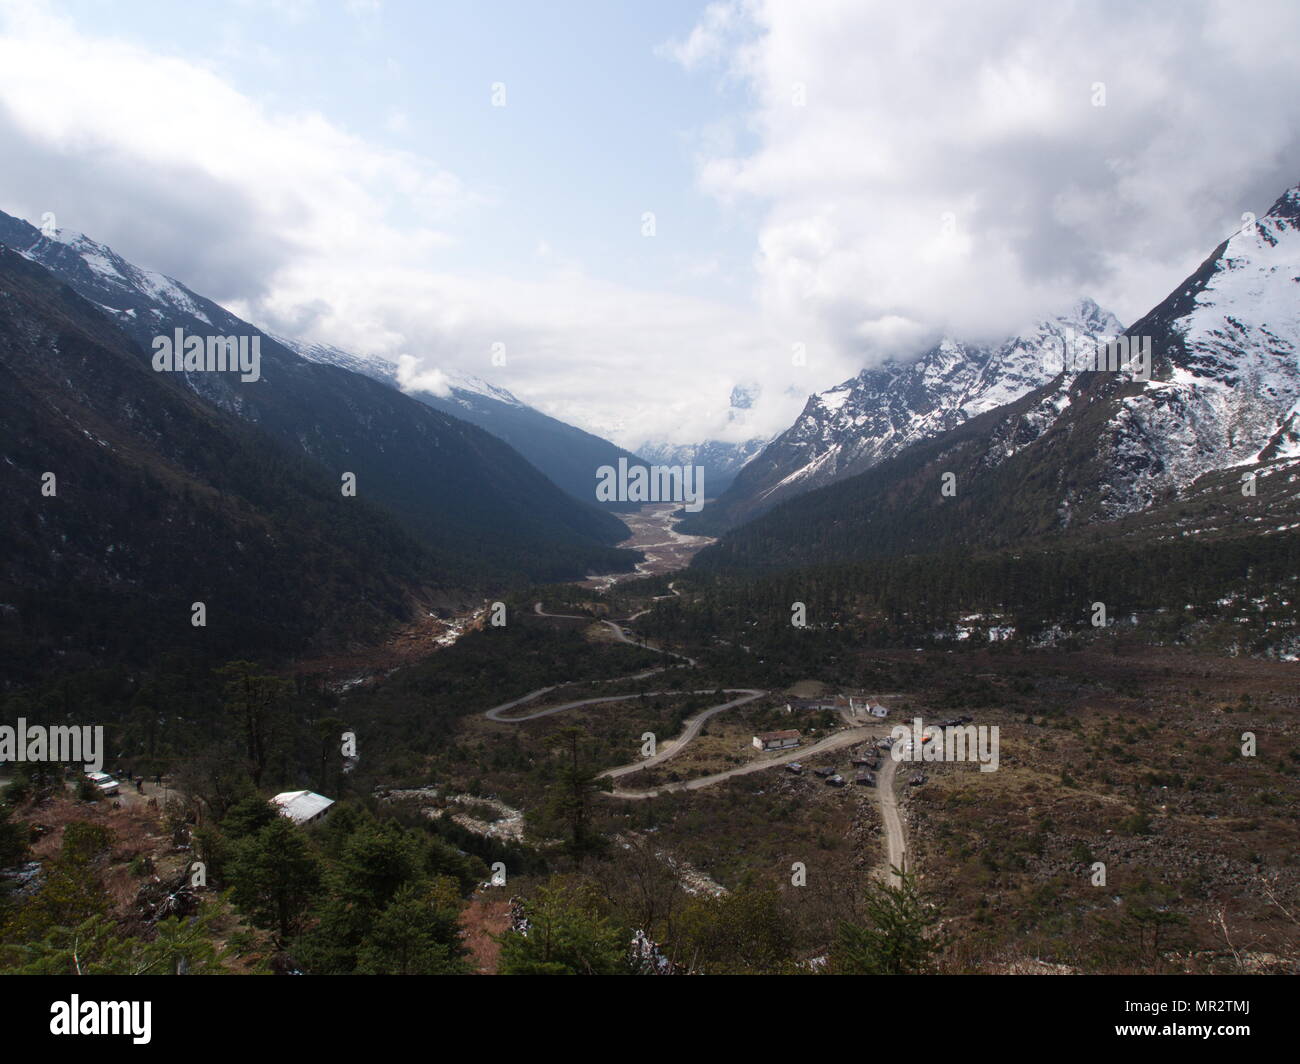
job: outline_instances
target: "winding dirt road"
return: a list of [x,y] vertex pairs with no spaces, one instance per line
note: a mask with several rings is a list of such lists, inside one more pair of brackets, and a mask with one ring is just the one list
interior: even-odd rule
[[[767,691],[756,689],[723,689],[723,693],[745,696],[709,708],[687,719],[679,736],[664,743],[657,753],[640,761],[600,772],[598,778],[615,778],[662,763],[680,752],[698,735],[704,723],[713,716],[724,711],[753,701],[766,695]],[[692,692],[656,692],[653,694],[710,694],[714,691],[705,690]],[[625,796],[619,792],[613,796]]]
[[[728,779],[772,768],[825,752],[850,746],[874,737],[874,729],[858,728],[835,733],[811,745],[771,759],[755,761],[718,773],[686,781],[675,782],[644,790],[618,790],[608,793],[608,797],[630,799],[645,799],[676,791],[695,790],[714,785]],[[646,759],[601,774],[610,776],[627,774],[650,766],[653,759]],[[680,751],[680,744],[674,752]]]
[[[602,618],[600,623],[609,627],[619,641],[676,658],[692,667],[696,666],[696,660],[685,655],[657,647],[632,637],[618,622]],[[541,617],[562,619],[593,620],[585,615],[567,615],[550,613],[543,610],[541,601],[539,601],[534,603],[534,612]],[[625,623],[629,623],[637,617],[649,612],[648,608],[628,617]],[[650,673],[640,673],[623,679],[634,679]],[[654,601],[664,598],[671,596],[657,596]],[[673,590],[672,594],[676,595],[681,593]],[[653,672],[662,671],[656,668]],[[609,681],[593,681],[597,682],[611,682]]]
[[[643,697],[714,694],[717,689],[648,691],[587,698],[549,707],[523,716],[507,716],[501,715],[513,707],[523,704],[556,688],[550,687],[540,689],[511,702],[494,707],[485,713],[489,720],[506,723],[516,723],[536,719],[566,710],[583,706],[637,699]],[[667,745],[676,750],[695,737],[704,720],[716,713],[753,700],[768,693],[757,689],[723,689],[723,693],[740,693],[748,696],[713,707],[688,720],[681,736]],[[663,759],[666,755],[662,753],[637,764],[642,767]],[[624,680],[638,677],[619,677]],[[609,774],[619,770],[610,770]]]
[[[631,800],[649,799],[667,793],[702,789],[735,777],[763,771],[819,754],[882,738],[881,724],[848,727],[809,746],[770,759],[758,760],[718,773],[650,788],[607,792],[607,797]],[[742,696],[710,707],[687,719],[679,736],[666,742],[652,757],[602,771],[597,778],[616,779],[665,762],[685,749],[699,734],[705,722],[713,716],[769,694],[763,689],[727,689],[722,693]],[[886,839],[886,869],[892,884],[900,882],[891,869],[906,869],[906,838],[897,802],[897,764],[887,750],[877,778],[877,793]],[[689,691],[678,690],[626,693],[575,700],[514,717],[506,714],[549,693],[577,682],[572,681],[535,690],[485,711],[486,718],[501,723],[521,723],[580,707],[647,697],[715,693],[717,689]],[[632,637],[620,623],[607,619],[601,620],[620,641],[679,659],[688,667],[696,666],[695,658],[656,647]],[[621,682],[642,679],[666,670],[684,666],[664,665],[634,674],[593,683]],[[542,617],[591,621],[586,615],[568,615],[547,613],[539,600],[534,605],[535,614]],[[628,622],[646,613],[648,608],[630,616]],[[670,584],[670,594],[681,594]]]

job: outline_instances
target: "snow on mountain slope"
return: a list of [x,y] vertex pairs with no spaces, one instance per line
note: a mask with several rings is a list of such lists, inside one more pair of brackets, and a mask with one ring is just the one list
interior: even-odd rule
[[279,342],[303,358],[319,364],[332,365],[367,376],[382,383],[397,387],[397,366],[385,358],[374,356],[360,356],[333,346],[270,333],[274,336]]
[[1104,499],[1103,516],[1111,517],[1134,512],[1190,484],[1208,472],[1296,454],[1296,416],[1300,395],[1300,189],[1300,185],[1283,194],[1266,216],[1234,233],[1184,284],[1128,331],[1131,336],[1151,336],[1156,362],[1154,380],[1130,383],[1123,389],[1110,388],[1112,409],[1102,441]]
[[[1295,482],[1300,435],[1300,185],[1283,194],[1265,216],[1232,235],[1161,303],[1125,331],[1125,343],[1151,350],[1151,374],[1094,370],[1060,375],[1012,402],[966,420],[950,431],[916,443],[858,475],[824,487],[730,532],[719,545],[698,555],[695,564],[791,565],[947,549],[997,548],[1070,533],[1101,539],[1115,534],[1157,538],[1251,534],[1295,525]],[[957,489],[950,497],[935,489],[949,475]],[[1254,495],[1241,488],[1253,473]]]
[[472,375],[456,373],[452,373],[447,376],[449,388],[455,401],[469,405],[477,399],[489,399],[499,403],[521,407],[526,405],[509,391]]
[[912,362],[889,361],[810,398],[800,418],[742,470],[714,513],[721,527],[737,524],[789,497],[859,473],[895,455],[910,444],[940,434],[973,417],[1013,401],[1060,375],[1064,367],[1067,339],[1087,349],[1117,336],[1124,328],[1113,315],[1084,298],[1065,314],[1039,322],[999,345],[967,344],[947,337]]
[[[396,387],[401,385],[398,363],[378,355],[358,355],[331,345],[277,335],[276,339],[302,357],[317,363],[334,365]],[[448,394],[441,396],[467,408],[475,407],[483,400],[519,407],[527,406],[509,391],[475,376],[451,371],[440,371]]]
[[183,285],[157,272],[140,267],[124,259],[110,248],[74,230],[58,229],[45,236],[20,240],[13,248],[31,261],[77,275],[80,289],[111,314],[128,318],[143,311],[156,310],[150,304],[157,303],[211,325],[210,320],[194,297]]
[[757,437],[739,443],[711,440],[692,444],[648,443],[639,448],[639,452],[647,462],[657,465],[697,466],[704,469],[706,496],[715,497],[730,484],[741,469],[768,444],[767,438]]

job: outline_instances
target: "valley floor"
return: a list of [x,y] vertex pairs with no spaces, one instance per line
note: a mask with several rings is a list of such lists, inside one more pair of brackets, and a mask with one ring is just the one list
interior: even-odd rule
[[[830,672],[771,687],[756,681],[760,663],[718,670],[696,660],[709,648],[678,645],[666,666],[584,685],[580,674],[570,677],[572,691],[549,688],[463,719],[457,742],[461,761],[430,766],[449,793],[473,786],[525,810],[531,824],[547,797],[538,775],[493,767],[503,749],[529,749],[540,766],[552,735],[576,725],[592,742],[593,769],[615,787],[594,814],[603,832],[652,831],[661,863],[690,867],[727,889],[756,880],[776,885],[794,916],[807,957],[825,952],[835,921],[851,917],[867,882],[904,863],[943,911],[949,971],[1015,971],[1049,963],[1065,971],[1210,971],[1293,970],[1300,966],[1300,840],[1292,812],[1300,800],[1300,695],[1292,663],[1149,648],[1062,650],[864,651]],[[848,762],[896,724],[931,723],[962,714],[998,732],[1002,750],[996,772],[968,764],[884,765],[876,787],[828,787],[814,769],[853,777]],[[887,721],[789,720],[782,708],[794,692],[865,690],[842,679],[871,675],[892,715]],[[627,634],[655,602],[637,600],[635,584],[618,580],[620,601],[634,605],[622,622],[536,604],[531,623],[550,624],[593,642]],[[798,749],[755,758],[749,736],[780,727],[804,732]],[[671,530],[671,514],[661,507],[638,525],[644,547]],[[654,758],[630,757],[648,731],[661,743]],[[555,841],[530,829],[528,843],[553,852]],[[795,864],[806,869],[807,887],[790,885]],[[616,850],[608,859],[613,880],[623,877]]]

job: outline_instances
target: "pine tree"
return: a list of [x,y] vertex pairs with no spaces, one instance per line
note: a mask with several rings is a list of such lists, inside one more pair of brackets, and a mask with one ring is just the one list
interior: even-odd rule
[[527,933],[509,932],[498,939],[502,946],[498,971],[505,975],[603,975],[632,974],[628,959],[628,936],[613,924],[610,918],[602,913],[600,901],[589,887],[555,883],[538,889],[536,897],[528,902],[525,909],[529,922]]
[[838,974],[875,975],[927,974],[935,970],[934,960],[943,945],[933,931],[941,919],[940,913],[921,896],[914,873],[902,873],[894,869],[900,884],[871,884],[865,900],[867,923],[863,925],[846,923],[841,925],[831,959],[832,970]]
[[233,901],[257,927],[275,929],[281,942],[288,940],[296,930],[320,882],[320,867],[301,830],[285,817],[278,817],[255,835],[234,845],[230,871]]
[[586,733],[582,728],[569,726],[561,729],[548,740],[548,744],[559,749],[562,759],[555,784],[549,789],[545,809],[546,815],[565,824],[570,833],[569,847],[572,854],[579,857],[592,853],[601,848],[601,839],[590,827],[592,797],[601,787],[601,783],[592,767],[585,763],[581,755],[580,744]]
[[388,906],[379,916],[357,950],[356,973],[361,974],[422,975],[445,975],[466,974],[470,969],[463,959],[465,953],[458,924],[459,906],[454,881],[444,880],[438,884],[419,886],[410,883],[402,887]]

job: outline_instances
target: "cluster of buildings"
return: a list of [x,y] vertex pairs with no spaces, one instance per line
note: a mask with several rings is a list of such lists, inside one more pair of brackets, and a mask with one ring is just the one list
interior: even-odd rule
[[[881,761],[870,746],[865,752],[851,760],[851,765],[860,770],[853,780],[856,785],[875,787],[877,783],[875,772],[879,767]],[[831,766],[822,766],[813,770],[814,774],[831,787],[844,787],[848,781]],[[785,766],[786,771],[793,775],[803,775],[804,767],[798,762],[791,762]]]
[[[814,698],[793,698],[785,703],[785,712],[792,715],[800,713],[827,711],[847,714],[853,718],[870,717],[881,719],[888,717],[889,709],[863,696],[839,694]],[[785,750],[797,747],[801,741],[801,733],[797,730],[782,730],[756,734],[752,741],[754,747],[761,751]]]
[[871,702],[870,698],[840,694],[817,698],[791,699],[786,703],[785,709],[788,714],[829,710],[835,712],[847,711],[854,716],[863,716],[867,715],[883,719],[889,715],[889,710],[881,704]]

